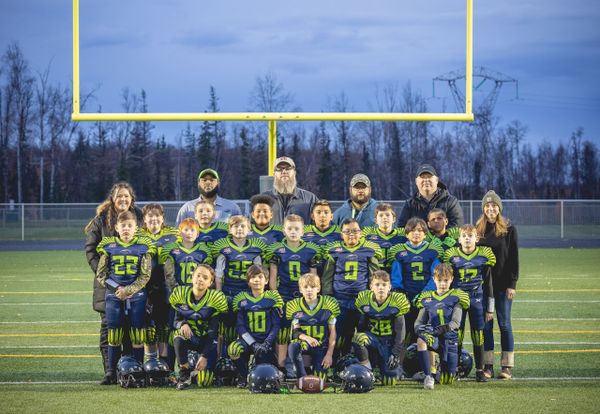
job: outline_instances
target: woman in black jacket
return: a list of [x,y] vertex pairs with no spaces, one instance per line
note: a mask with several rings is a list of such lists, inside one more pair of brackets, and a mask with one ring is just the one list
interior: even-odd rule
[[[511,321],[511,313],[512,303],[516,293],[516,286],[519,274],[518,240],[516,228],[501,214],[503,208],[501,199],[494,191],[490,190],[485,195],[482,201],[482,207],[483,213],[476,225],[480,239],[479,244],[491,247],[496,258],[496,264],[492,270],[492,276],[496,313],[501,335],[501,365],[502,369],[497,378],[501,379],[511,379],[514,365],[514,340]],[[488,377],[493,377],[494,348],[493,327],[493,321],[489,321],[484,328],[484,374]]]
[[100,384],[106,385],[114,383],[114,377],[106,375],[107,368],[108,344],[108,335],[107,322],[105,316],[105,294],[106,288],[100,285],[95,277],[98,265],[99,255],[96,249],[102,238],[107,237],[118,236],[115,227],[118,214],[130,210],[135,213],[140,226],[143,222],[142,210],[135,206],[135,195],[131,186],[125,182],[120,182],[113,185],[106,200],[101,203],[97,208],[95,217],[87,224],[84,230],[86,234],[85,250],[87,261],[94,275],[93,304],[93,309],[100,313],[101,318],[100,337],[100,348],[104,365],[105,376]]

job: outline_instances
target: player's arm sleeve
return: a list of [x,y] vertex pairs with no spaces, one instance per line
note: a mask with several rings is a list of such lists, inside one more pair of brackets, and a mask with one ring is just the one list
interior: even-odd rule
[[463,225],[463,213],[462,208],[459,203],[457,198],[452,196],[447,208],[446,213],[448,220],[448,228],[453,227],[459,227]]
[[222,280],[223,279],[226,263],[226,259],[224,255],[223,254],[219,254],[217,258],[216,263],[215,269],[216,275],[217,278]]
[[392,265],[391,276],[391,280],[392,288],[395,289],[404,289],[402,275],[402,268],[401,264],[397,261],[395,260]]
[[149,251],[142,256],[140,264],[140,273],[134,282],[124,288],[125,293],[129,296],[134,294],[146,286],[151,277],[152,259],[152,255]]
[[86,234],[85,248],[86,258],[89,265],[92,271],[96,274],[98,266],[99,258],[99,254],[96,249],[102,238],[100,226],[99,219],[94,219],[90,230]]
[[102,286],[106,286],[106,279],[108,278],[109,262],[107,254],[101,254],[97,263],[96,276],[97,280]]
[[427,322],[427,311],[425,308],[421,308],[417,317],[414,324],[414,328],[415,332],[417,331],[419,327],[426,324]]
[[176,311],[173,325],[176,329],[180,329],[184,324],[189,324],[187,320],[185,315],[181,313],[179,309],[176,306]]
[[363,314],[361,314],[357,325],[357,331],[360,332],[366,332],[368,327],[368,318]]
[[328,257],[325,266],[321,280],[322,295],[333,295],[333,281],[335,269],[335,262],[332,258]]
[[265,343],[272,345],[274,344],[280,329],[280,317],[278,313],[274,308],[270,313],[271,323],[271,328],[265,340]]
[[392,355],[398,356],[402,350],[405,337],[406,334],[405,319],[403,315],[400,315],[395,318],[394,325],[395,336],[394,339],[394,343],[392,347]]
[[177,285],[175,277],[175,263],[173,258],[169,256],[166,260],[163,266],[165,278],[166,283],[169,290],[173,290]]
[[334,350],[336,344],[337,336],[336,325],[334,324],[329,324],[328,326],[329,332],[328,345],[327,352],[331,354]]
[[236,323],[236,330],[238,334],[248,345],[252,345],[255,341],[254,337],[249,333],[245,323],[245,318],[246,312],[242,310],[238,310],[237,314]]
[[519,261],[518,242],[518,238],[517,231],[515,227],[511,225],[507,237],[509,237],[508,243],[509,243],[506,269],[508,270],[510,277],[510,283],[509,287],[516,290],[516,286],[519,276]]
[[368,264],[369,274],[369,279],[373,274],[374,272],[380,270],[379,262],[377,258],[378,257],[371,257]]
[[448,324],[449,330],[456,331],[460,328],[460,324],[462,316],[463,311],[462,306],[458,302],[454,307],[452,313],[450,322]]
[[262,266],[263,262],[263,259],[261,255],[257,255],[253,260],[253,264],[257,265],[258,266]]
[[207,358],[216,347],[217,345],[218,333],[218,329],[220,320],[219,316],[214,316],[209,320],[209,324],[207,332],[208,338],[202,350],[201,355]]

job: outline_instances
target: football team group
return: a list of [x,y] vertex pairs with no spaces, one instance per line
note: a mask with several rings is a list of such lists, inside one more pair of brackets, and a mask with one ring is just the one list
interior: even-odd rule
[[[136,206],[134,190],[125,182],[116,183],[86,228],[86,256],[94,274],[94,309],[101,314],[100,346],[106,374],[100,384],[133,387],[149,385],[174,385],[179,391],[192,386],[234,385],[255,392],[278,392],[286,379],[304,390],[332,382],[348,392],[367,392],[378,382],[388,387],[405,378],[421,380],[425,389],[433,389],[435,383],[452,385],[457,377],[468,375],[474,363],[476,382],[485,382],[494,377],[493,319],[497,319],[501,335],[502,354],[497,379],[512,379],[514,348],[510,316],[518,275],[517,231],[502,214],[502,199],[491,190],[482,199],[482,214],[475,224],[463,224],[461,206],[441,182],[434,167],[423,163],[415,175],[417,191],[405,204],[398,218],[391,204],[376,202],[371,196],[371,181],[363,174],[356,174],[349,183],[350,199],[333,212],[330,203],[296,186],[295,162],[286,156],[275,160],[273,189],[250,198],[250,218],[241,214],[238,205],[219,196],[219,172],[207,168],[198,175],[199,197],[184,204],[177,217],[177,227],[168,226],[161,204],[147,204],[141,209]],[[473,356],[462,346],[467,315],[469,320]]]

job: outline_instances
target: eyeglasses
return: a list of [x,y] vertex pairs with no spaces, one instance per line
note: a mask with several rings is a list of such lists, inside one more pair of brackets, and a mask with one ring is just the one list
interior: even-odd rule
[[341,232],[343,233],[341,234],[348,235],[353,235],[361,233],[361,230],[346,230]]
[[278,167],[273,171],[281,173],[282,172],[288,172],[294,170],[294,167]]

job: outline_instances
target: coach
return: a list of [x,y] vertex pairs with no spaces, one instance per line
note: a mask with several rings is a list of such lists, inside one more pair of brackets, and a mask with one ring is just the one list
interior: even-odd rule
[[421,218],[427,222],[429,212],[435,208],[440,208],[445,211],[448,219],[448,227],[460,227],[463,223],[463,214],[462,209],[456,197],[452,196],[448,191],[446,186],[441,182],[434,167],[429,164],[423,164],[418,168],[415,180],[418,191],[409,199],[405,203],[398,220],[398,226],[403,227],[410,218],[415,217]]
[[285,217],[291,214],[295,214],[301,216],[306,224],[310,224],[312,207],[318,198],[311,192],[297,187],[296,172],[296,167],[294,161],[290,158],[285,156],[276,159],[274,166],[274,173],[273,190],[262,193],[272,196],[275,200],[273,207],[273,223],[282,225]]
[[178,225],[185,218],[195,218],[195,207],[198,202],[202,200],[210,201],[214,205],[215,213],[214,221],[221,221],[226,222],[229,217],[233,215],[240,215],[241,211],[238,205],[232,201],[221,197],[218,195],[220,180],[219,174],[213,169],[204,169],[199,174],[197,183],[200,196],[196,199],[191,200],[185,203],[179,211],[176,220]]
[[351,179],[349,188],[350,198],[334,212],[333,224],[340,226],[347,218],[352,218],[358,221],[361,229],[366,227],[375,226],[375,209],[378,202],[371,197],[372,193],[372,188],[370,180],[365,174],[356,174]]

